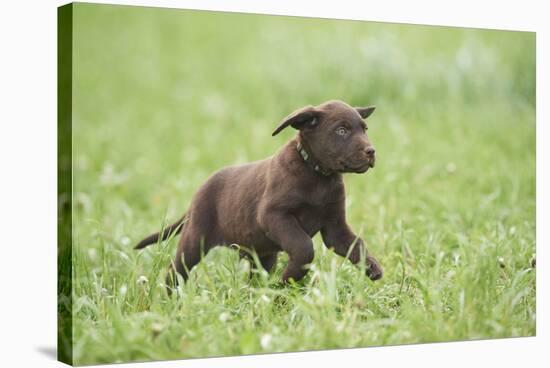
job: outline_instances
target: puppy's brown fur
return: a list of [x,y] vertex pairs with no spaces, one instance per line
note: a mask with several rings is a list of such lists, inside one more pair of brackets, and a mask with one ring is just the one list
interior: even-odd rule
[[[282,121],[280,126],[273,132],[274,136],[289,125],[299,130],[298,134],[272,157],[249,164],[227,167],[213,174],[199,189],[185,215],[178,221],[160,233],[153,234],[140,242],[135,248],[139,249],[177,232],[182,232],[173,266],[185,281],[189,272],[200,260],[201,256],[216,246],[236,244],[256,252],[263,267],[269,271],[275,263],[279,251],[288,252],[289,262],[283,274],[283,281],[300,280],[307,272],[306,265],[312,262],[314,255],[312,237],[320,231],[325,245],[356,264],[365,258],[367,274],[372,280],[380,279],[383,273],[380,265],[371,255],[361,258],[361,253],[366,251],[363,241],[354,234],[346,222],[345,209],[345,194],[342,173],[352,172],[363,173],[375,165],[374,149],[367,137],[365,119],[374,111],[374,107],[354,108],[340,101],[330,101],[315,107],[310,106],[297,110]],[[172,273],[166,280],[173,283],[176,279]]]

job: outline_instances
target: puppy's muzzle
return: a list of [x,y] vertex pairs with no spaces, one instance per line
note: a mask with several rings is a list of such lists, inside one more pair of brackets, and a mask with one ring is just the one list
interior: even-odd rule
[[370,146],[370,145],[362,149],[353,156],[348,159],[347,162],[344,162],[343,165],[345,167],[345,171],[359,173],[364,173],[369,169],[374,167],[376,159],[374,147]]
[[370,167],[374,167],[375,165],[376,158],[375,153],[375,148],[372,146],[368,146],[364,149],[364,153],[366,157],[366,160],[368,164]]

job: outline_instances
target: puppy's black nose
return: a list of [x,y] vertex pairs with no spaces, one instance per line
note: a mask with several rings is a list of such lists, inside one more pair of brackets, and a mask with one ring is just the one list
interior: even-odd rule
[[368,157],[373,157],[375,153],[375,151],[374,147],[370,146],[364,149],[365,152]]

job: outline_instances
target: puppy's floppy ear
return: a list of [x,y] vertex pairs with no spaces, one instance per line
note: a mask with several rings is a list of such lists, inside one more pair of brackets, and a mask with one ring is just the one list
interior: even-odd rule
[[368,107],[357,107],[355,108],[362,118],[365,119],[371,115],[374,111],[376,107],[374,106],[370,106]]
[[307,126],[313,126],[317,123],[316,120],[316,116],[318,112],[314,107],[310,105],[302,108],[295,111],[285,118],[282,121],[272,134],[274,136],[284,129],[289,125],[296,129],[302,129]]

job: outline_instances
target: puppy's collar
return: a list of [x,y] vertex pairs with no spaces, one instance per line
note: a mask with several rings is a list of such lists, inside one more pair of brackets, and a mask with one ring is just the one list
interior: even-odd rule
[[298,142],[297,140],[296,148],[303,160],[316,172],[324,176],[330,176],[332,173],[332,171],[325,169],[317,163],[315,162],[311,156],[306,150],[299,140]]

